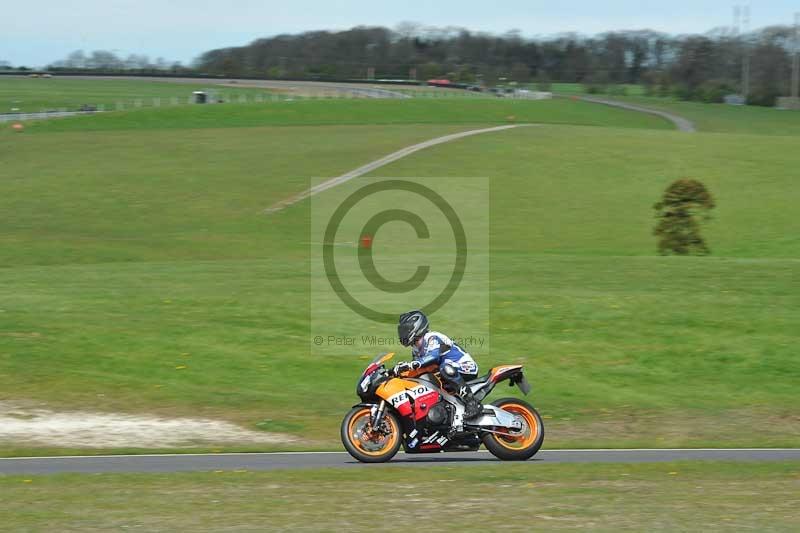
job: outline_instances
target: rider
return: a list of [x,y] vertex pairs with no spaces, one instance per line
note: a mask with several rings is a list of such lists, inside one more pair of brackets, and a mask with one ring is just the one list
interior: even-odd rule
[[440,376],[458,395],[465,404],[465,419],[473,419],[483,412],[481,405],[475,398],[470,388],[466,385],[466,381],[475,378],[478,372],[478,366],[472,357],[447,336],[441,333],[429,330],[429,320],[422,311],[414,310],[401,315],[398,324],[398,333],[400,342],[404,347],[412,346],[413,362],[399,362],[394,369],[396,374],[409,370],[414,370],[434,364],[439,366]]

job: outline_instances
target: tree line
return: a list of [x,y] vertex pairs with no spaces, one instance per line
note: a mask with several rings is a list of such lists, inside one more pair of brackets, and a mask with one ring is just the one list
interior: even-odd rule
[[[793,27],[774,26],[743,34],[724,27],[703,34],[673,35],[648,30],[609,32],[593,36],[566,34],[545,38],[525,38],[517,31],[496,35],[471,31],[461,28],[428,28],[405,22],[394,29],[362,26],[343,31],[316,31],[258,39],[245,46],[216,49],[203,53],[189,66],[133,54],[123,58],[102,50],[87,54],[77,51],[48,67],[54,71],[129,72],[264,78],[333,80],[366,79],[424,80],[445,78],[457,83],[475,84],[489,87],[511,83],[534,84],[545,90],[551,82],[583,83],[589,92],[619,92],[625,84],[642,84],[648,94],[709,102],[721,102],[726,94],[746,94],[748,103],[773,106],[777,96],[789,94],[793,45]],[[746,90],[741,79],[748,64],[750,75]]]
[[48,70],[56,71],[63,70],[81,70],[111,72],[122,71],[157,72],[184,72],[193,70],[186,67],[177,61],[169,61],[161,57],[153,59],[143,54],[130,54],[124,57],[107,50],[96,50],[86,54],[83,50],[77,50],[70,53],[66,58],[53,62],[48,66]]
[[728,93],[742,93],[742,69],[747,60],[750,64],[749,103],[773,106],[775,96],[788,94],[791,76],[791,54],[793,43],[793,27],[776,25],[741,35],[728,28],[720,28],[701,35],[670,35],[649,30],[609,32],[594,36],[569,34],[537,39],[524,38],[517,30],[500,35],[473,32],[460,28],[424,28],[411,24],[403,24],[394,29],[379,27],[357,27],[344,31],[317,31],[259,39],[245,46],[211,50],[201,55],[194,64],[195,69],[215,75],[321,79],[380,78],[419,79],[444,78],[463,83],[480,83],[489,86],[502,82],[532,83],[567,82],[585,84],[593,92],[603,92],[607,87],[622,84],[641,84],[652,95],[674,95],[684,99],[718,102]]

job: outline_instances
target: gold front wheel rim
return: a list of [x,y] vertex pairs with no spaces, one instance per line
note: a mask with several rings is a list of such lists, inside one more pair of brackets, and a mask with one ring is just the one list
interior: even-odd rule
[[[369,456],[378,457],[385,454],[394,448],[399,438],[399,430],[393,417],[385,415],[382,424],[387,425],[389,430],[387,435],[381,435],[373,430],[366,430],[375,435],[371,436],[364,435],[363,433],[369,423],[369,419],[371,415],[371,410],[366,408],[359,411],[353,415],[348,426],[348,438],[355,448],[360,452]],[[366,446],[365,440],[378,443],[380,447],[377,449],[372,449]]]

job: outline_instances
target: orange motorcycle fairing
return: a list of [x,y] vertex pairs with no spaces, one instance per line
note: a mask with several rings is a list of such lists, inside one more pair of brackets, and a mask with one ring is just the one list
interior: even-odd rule
[[496,383],[512,373],[522,370],[522,365],[502,365],[500,366],[494,367],[490,370],[489,379],[492,383]]
[[[420,381],[414,380],[415,381],[399,378],[394,378],[381,384],[376,391],[376,395],[386,401],[402,416],[411,416],[413,411],[411,400],[419,401],[426,404],[429,402],[432,404],[438,399],[438,393],[432,385],[426,385]],[[418,407],[418,412],[413,414],[419,416],[423,416],[427,413],[427,409],[420,411]]]

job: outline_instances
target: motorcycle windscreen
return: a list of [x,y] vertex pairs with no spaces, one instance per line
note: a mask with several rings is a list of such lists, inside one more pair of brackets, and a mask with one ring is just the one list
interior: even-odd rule
[[394,351],[389,353],[383,353],[376,356],[370,363],[366,368],[362,374],[362,377],[366,376],[370,374],[376,370],[385,362],[389,360],[394,356]]

